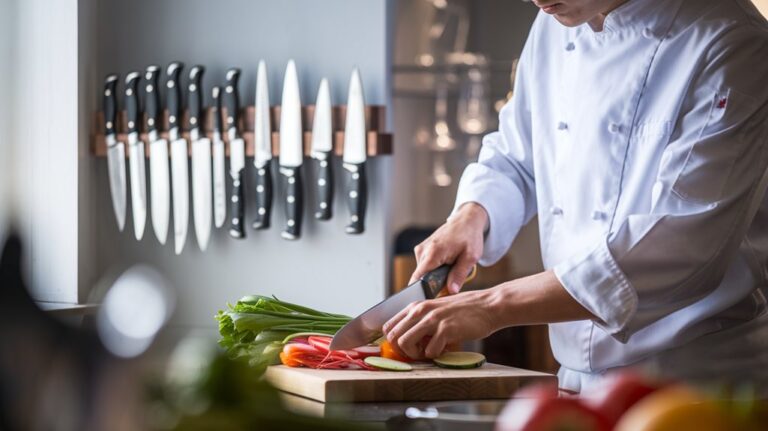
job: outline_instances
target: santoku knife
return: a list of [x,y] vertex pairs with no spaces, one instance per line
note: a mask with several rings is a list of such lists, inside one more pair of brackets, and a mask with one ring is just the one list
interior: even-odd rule
[[303,161],[303,135],[301,117],[301,103],[297,73],[294,61],[290,60],[287,66],[284,79],[280,120],[280,151],[279,158],[280,172],[285,179],[285,189],[286,227],[282,233],[282,237],[289,240],[297,240],[301,234],[301,225],[303,214],[303,192],[300,172]]
[[316,162],[317,175],[316,182],[316,203],[315,218],[319,220],[329,220],[332,216],[333,188],[334,187],[331,163],[333,144],[332,117],[332,109],[328,79],[322,79],[320,85],[314,112],[311,156]]
[[167,238],[170,209],[170,189],[168,140],[159,137],[159,131],[162,118],[161,113],[160,91],[158,86],[160,70],[159,66],[151,65],[145,71],[145,100],[147,119],[147,127],[149,144],[150,174],[150,190],[151,216],[153,228],[156,237],[161,244],[165,244]]
[[126,183],[125,160],[125,148],[122,142],[117,141],[116,127],[117,107],[117,102],[116,93],[118,76],[113,74],[106,77],[103,99],[103,104],[105,119],[105,131],[107,150],[109,181],[113,207],[117,222],[120,231],[124,230],[126,210]]
[[271,171],[272,153],[270,115],[270,108],[266,64],[262,59],[258,66],[256,86],[254,131],[255,151],[254,164],[256,171],[256,202],[257,214],[252,224],[253,228],[258,230],[270,227],[273,185]]
[[168,66],[167,71],[168,79],[167,83],[168,91],[167,103],[169,114],[169,138],[171,142],[171,169],[174,228],[174,248],[177,255],[181,253],[184,247],[187,235],[189,215],[189,151],[187,141],[182,136],[181,131],[182,111],[181,88],[180,76],[184,65],[180,62],[174,62]]
[[367,157],[366,144],[365,105],[362,84],[358,69],[354,69],[350,81],[346,114],[343,154],[343,166],[346,171],[346,189],[348,205],[350,210],[350,221],[346,228],[346,232],[352,234],[359,234],[363,232],[367,201],[367,186],[365,164]]
[[245,211],[244,189],[245,157],[245,143],[238,133],[239,101],[239,95],[238,84],[241,71],[237,68],[233,68],[227,71],[224,101],[227,111],[226,123],[230,149],[230,175],[232,179],[232,208],[231,223],[229,232],[232,237],[240,239],[245,237],[244,221]]
[[188,90],[189,128],[192,151],[192,186],[194,225],[198,245],[201,251],[205,251],[209,241],[211,228],[212,210],[211,140],[205,136],[204,124],[205,118],[203,114],[202,79],[205,70],[203,66],[194,66],[190,71]]
[[222,138],[223,131],[220,86],[215,86],[212,91],[212,95],[214,104],[213,143],[212,149],[213,161],[213,196],[214,218],[214,224],[218,229],[224,224],[226,217],[226,195],[225,172],[225,147]]
[[140,72],[131,72],[126,76],[125,103],[127,114],[127,122],[130,176],[131,192],[131,204],[133,217],[135,238],[141,240],[144,233],[146,221],[146,186],[145,153],[144,142],[139,139],[139,135],[141,122],[138,93],[141,76]]

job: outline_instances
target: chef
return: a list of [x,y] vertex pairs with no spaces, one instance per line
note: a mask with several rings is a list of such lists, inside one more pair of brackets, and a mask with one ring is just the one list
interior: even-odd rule
[[[415,249],[418,264],[414,280],[443,263],[455,264],[448,281],[449,296],[412,304],[385,324],[384,331],[394,347],[411,357],[436,357],[448,343],[482,338],[503,327],[548,323],[553,352],[560,365],[560,388],[576,393],[591,387],[608,371],[633,365],[680,379],[746,381],[768,388],[768,315],[766,308],[768,265],[768,199],[766,192],[768,157],[768,26],[749,0],[533,0],[541,10],[532,27],[519,62],[513,99],[500,111],[499,130],[485,137],[478,162],[468,166],[462,176],[453,213],[445,224]],[[457,293],[473,264],[489,265],[503,257],[522,226],[538,216],[544,272],[479,291]]]

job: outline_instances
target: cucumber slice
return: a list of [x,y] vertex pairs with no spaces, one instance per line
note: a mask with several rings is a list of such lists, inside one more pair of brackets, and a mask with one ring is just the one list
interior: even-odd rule
[[369,356],[364,359],[364,362],[367,364],[380,369],[390,371],[410,371],[414,368],[410,364],[403,362],[386,358],[375,356]]
[[433,360],[436,365],[443,368],[458,369],[466,369],[477,368],[483,365],[486,361],[485,356],[479,353],[473,352],[446,352]]

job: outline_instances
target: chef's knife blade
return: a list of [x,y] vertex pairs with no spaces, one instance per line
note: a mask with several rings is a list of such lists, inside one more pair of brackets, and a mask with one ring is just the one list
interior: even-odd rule
[[280,152],[279,157],[280,173],[284,176],[286,184],[285,189],[286,226],[281,235],[284,239],[295,240],[301,236],[301,226],[303,214],[303,192],[300,172],[303,161],[303,134],[301,118],[301,103],[297,73],[294,61],[290,60],[286,68],[282,97],[280,125]]
[[315,218],[319,220],[329,220],[332,216],[333,188],[334,187],[331,163],[331,158],[333,146],[332,115],[332,109],[328,79],[322,79],[319,87],[313,120],[312,143],[311,155],[315,162],[317,171],[316,186],[316,205]]
[[117,141],[116,127],[117,107],[117,99],[116,95],[118,75],[111,74],[105,78],[105,85],[103,97],[103,105],[105,120],[105,131],[107,150],[109,181],[113,207],[117,222],[120,231],[124,230],[126,210],[126,183],[125,160],[125,148],[122,142]]
[[192,150],[192,186],[194,226],[198,245],[201,251],[205,251],[209,242],[212,218],[212,210],[211,141],[204,133],[203,98],[202,78],[205,70],[203,66],[197,65],[190,70],[188,89],[189,125]]
[[343,155],[343,166],[346,171],[346,188],[348,205],[350,210],[350,221],[346,228],[346,232],[352,234],[361,234],[364,230],[364,223],[367,201],[367,186],[365,164],[367,158],[366,145],[365,107],[362,83],[358,69],[354,69],[350,81],[346,114]]
[[174,246],[176,255],[181,254],[187,237],[189,213],[189,170],[188,166],[189,160],[189,150],[187,142],[181,135],[182,108],[180,75],[184,66],[182,62],[173,62],[167,68],[168,82],[167,80],[168,93],[167,102],[169,114],[169,136],[171,143],[171,170],[174,225]]
[[244,191],[245,155],[245,143],[238,133],[239,99],[239,93],[238,84],[241,71],[237,68],[232,68],[227,71],[224,99],[224,103],[227,109],[227,117],[226,121],[230,148],[230,175],[232,179],[232,208],[231,223],[229,233],[234,238],[241,239],[245,237],[244,221],[245,211]]
[[223,225],[226,218],[226,196],[225,173],[225,149],[222,134],[223,131],[220,86],[214,86],[212,92],[214,107],[214,125],[212,154],[213,158],[213,195],[214,217],[214,224],[218,229]]
[[273,187],[271,174],[272,152],[270,117],[270,108],[266,64],[262,59],[258,66],[256,86],[254,131],[255,151],[254,164],[256,171],[256,202],[257,214],[252,224],[253,229],[267,229],[270,225]]
[[126,77],[125,102],[127,114],[127,122],[130,176],[131,192],[131,201],[135,238],[140,241],[144,233],[146,221],[146,186],[145,153],[144,143],[139,137],[141,120],[138,93],[141,76],[140,72],[131,72]]
[[160,90],[158,85],[160,69],[157,65],[150,65],[145,72],[145,100],[147,119],[147,127],[149,144],[151,217],[154,233],[160,244],[165,244],[167,238],[170,209],[170,190],[168,141],[159,137],[160,124],[162,119],[161,112]]
[[347,350],[367,344],[374,341],[382,336],[382,326],[399,312],[413,302],[428,299],[433,299],[445,285],[449,273],[451,269],[451,265],[443,265],[428,273],[422,278],[401,291],[374,306],[349,322],[334,335],[330,345],[330,350]]

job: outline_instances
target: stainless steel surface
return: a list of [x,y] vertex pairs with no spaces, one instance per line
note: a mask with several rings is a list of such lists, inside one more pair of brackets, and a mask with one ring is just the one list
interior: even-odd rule
[[125,156],[125,149],[123,143],[115,140],[113,136],[107,135],[107,144],[108,148],[107,153],[109,178],[110,190],[112,198],[113,209],[117,220],[119,230],[122,231],[125,225],[126,209],[127,204],[126,185]]
[[173,197],[174,239],[174,247],[176,255],[181,254],[184,247],[187,235],[189,216],[189,170],[188,165],[189,157],[187,141],[184,138],[171,141],[171,173]]
[[254,141],[255,149],[254,165],[257,169],[263,167],[266,162],[272,159],[272,153],[270,119],[270,106],[266,63],[262,60],[258,64],[255,101]]
[[286,68],[282,97],[280,125],[280,149],[279,162],[280,166],[291,167],[297,167],[302,165],[303,161],[303,136],[301,118],[301,103],[297,73],[294,61],[290,60]]
[[343,163],[359,164],[365,162],[367,158],[365,115],[365,103],[362,83],[358,69],[354,69],[350,80],[347,107],[347,111],[345,125],[345,134],[343,154]]
[[167,238],[170,213],[169,157],[168,142],[164,139],[157,140],[150,140],[150,190],[151,216],[154,233],[161,245],[165,243]]
[[136,240],[142,240],[146,222],[146,180],[145,153],[144,142],[138,139],[138,133],[131,133],[128,140],[130,177],[131,185],[132,212],[134,224],[134,232]]
[[192,171],[193,205],[194,226],[198,245],[201,251],[205,251],[210,238],[212,217],[212,204],[211,141],[207,138],[201,138],[192,142]]
[[332,109],[328,79],[323,78],[321,81],[318,92],[313,119],[312,150],[313,157],[318,153],[327,153],[333,150]]

